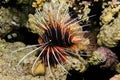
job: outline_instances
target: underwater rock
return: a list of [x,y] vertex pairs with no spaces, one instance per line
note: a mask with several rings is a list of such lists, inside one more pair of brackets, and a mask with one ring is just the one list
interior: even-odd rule
[[[46,67],[46,72],[44,76],[45,76],[45,80],[61,80],[65,80],[67,76],[67,73],[63,70],[62,70],[60,65],[56,65],[55,69],[54,67],[51,67],[51,73],[49,67]],[[50,76],[51,75],[53,76]],[[54,78],[55,79],[53,79],[53,78]]]
[[115,6],[114,4],[114,7],[109,6],[109,7],[104,10],[102,15],[101,18],[102,22],[102,26],[98,35],[97,36],[98,39],[97,42],[99,45],[103,45],[109,47],[115,47],[120,39],[120,25],[119,27],[120,23],[120,4],[116,4]]
[[[37,75],[41,77],[42,76],[44,76],[45,80],[53,80],[53,78],[56,80],[65,80],[68,74],[69,75],[71,74],[67,71],[74,70],[79,71],[81,73],[87,70],[88,66],[88,63],[81,57],[73,56],[75,57],[67,56],[67,62],[66,63],[62,63],[61,65],[50,66],[46,66],[42,63],[40,62],[42,61],[37,61],[34,67],[32,68],[31,64],[32,66],[36,58],[32,59],[34,60],[30,59],[31,60],[27,59],[26,58],[27,62],[28,63],[23,62],[24,66],[29,67],[30,71],[31,74],[35,76],[37,76]],[[25,72],[24,70],[23,72]],[[26,65],[27,64],[29,65]],[[50,76],[51,75],[53,76]]]
[[47,1],[45,0],[36,0],[32,3],[32,7],[39,9],[38,10],[42,9],[43,4]]
[[2,34],[7,34],[9,32],[13,29],[13,26],[19,26],[18,21],[19,23],[19,18],[11,13],[12,12],[8,11],[10,10],[3,7],[1,7],[0,10],[0,36],[4,35]]
[[[64,63],[63,66],[67,71],[74,70],[81,72],[79,73],[86,71],[86,70],[88,67],[88,63],[82,58],[80,59],[79,57],[79,59],[74,57],[68,56],[69,63]],[[54,76],[54,79],[57,80],[65,80],[67,76],[68,75],[72,75],[68,72],[67,72],[63,69],[62,68],[60,65],[56,65],[55,69],[54,67],[51,67],[51,71]],[[49,72],[46,72],[45,77],[46,79],[44,80],[53,80],[51,76],[48,76],[51,74],[49,69],[50,68],[46,67],[47,69],[45,70]]]
[[26,27],[31,29],[31,32],[36,33],[40,35],[42,35],[39,33],[44,33],[44,30],[43,29],[39,29],[39,26],[38,28],[34,22],[33,22],[35,18],[32,14],[29,14],[29,17],[28,22],[26,26],[28,26]]
[[12,0],[1,0],[0,3],[1,4],[2,3],[3,4],[7,4],[11,3],[16,4],[30,4],[32,0],[14,0],[16,1]]
[[116,66],[115,70],[119,73],[120,73],[120,64],[119,62]]
[[106,58],[104,54],[97,51],[94,51],[91,56],[92,56],[89,60],[88,62],[92,65],[97,65],[105,62],[106,60]]
[[2,37],[6,34],[13,30],[13,29],[17,29],[19,27],[23,25],[25,25],[25,18],[24,14],[23,14],[15,9],[14,7],[14,9],[1,7],[0,10],[0,37]]
[[65,3],[63,4],[67,3],[65,4],[73,2],[73,0],[68,1],[70,0],[47,0],[49,1],[45,0],[36,0],[32,3],[32,7],[36,8],[36,9],[40,10],[44,9],[43,6],[44,3],[47,2],[52,1],[54,3],[60,2],[61,3]]
[[32,4],[30,3],[34,0],[17,0],[16,3],[17,4]]
[[110,49],[104,47],[100,47],[95,51],[94,51],[91,57],[88,62],[92,65],[97,65],[101,64],[100,67],[103,68],[110,68],[108,67],[112,68],[115,68],[119,61],[118,60],[116,54],[115,56],[115,52],[114,54]]
[[[82,1],[78,0],[79,1],[75,0],[73,1],[69,2],[71,1],[68,2],[71,3],[70,8],[72,8],[75,12],[76,13],[72,13],[72,11],[70,11],[71,16],[74,17],[75,15],[74,14],[77,14],[79,20],[81,21],[80,24],[83,24],[81,22],[89,23],[89,16],[88,15],[90,12],[91,11],[89,7],[90,5],[90,3],[86,1]],[[92,14],[92,16],[93,16],[93,15]]]
[[81,57],[77,58],[68,56],[68,61],[69,59],[70,63],[65,64],[66,69],[70,71],[71,70],[75,70],[81,72],[83,72],[87,70],[88,66],[88,62]]
[[20,50],[21,46],[23,49],[25,46],[26,45],[20,42],[11,43],[4,41],[6,40],[0,39],[0,79],[3,80],[14,80],[16,78],[18,80],[31,80],[29,79],[34,80],[44,80],[44,77],[43,76],[37,77],[39,76],[33,77],[32,75],[24,73],[26,72],[26,68],[30,67],[26,65],[29,64],[31,64],[32,59],[28,60],[28,57],[26,61],[23,61],[22,69],[24,67],[25,67],[23,73],[19,72],[16,71],[16,67],[15,67],[18,62],[21,58],[22,56],[23,58],[23,54],[24,56],[26,52],[27,53],[33,49],[29,48],[31,49],[24,49],[26,50],[19,51],[16,53],[14,53],[11,57],[11,53],[17,49],[19,48]]
[[116,4],[113,6],[109,5],[109,6],[105,8],[102,12],[102,14],[100,18],[101,20],[101,24],[104,24],[102,25],[107,24],[108,24],[113,20],[117,18],[119,19],[119,14],[120,8],[120,4]]
[[[14,0],[4,0],[4,3],[2,3],[4,7],[1,7],[0,16],[0,37],[2,37],[11,31],[22,26],[27,25],[27,29],[32,32],[35,33],[39,34],[38,45],[26,45],[22,42],[18,42],[10,43],[0,39],[0,79],[5,80],[14,80],[15,78],[18,80],[65,80],[68,74],[69,75],[70,75],[69,71],[74,70],[78,71],[80,73],[84,73],[87,69],[89,66],[89,62],[90,64],[91,65],[98,65],[102,68],[109,68],[114,67],[118,73],[119,71],[120,73],[117,57],[111,50],[105,47],[98,47],[97,43],[96,42],[96,35],[92,34],[88,33],[87,31],[83,31],[87,28],[83,28],[84,26],[88,26],[90,17],[94,16],[95,15],[88,16],[88,14],[92,12],[91,7],[91,6],[95,4],[91,2],[98,2],[102,0],[99,0],[87,1],[81,0]],[[114,4],[106,7],[103,12],[100,19],[102,28],[101,26],[100,32],[97,37],[98,39],[98,43],[100,46],[103,45],[109,47],[113,47],[117,45],[117,43],[120,39],[120,31],[119,27],[120,23],[120,8],[119,4]],[[12,2],[16,5],[8,7],[10,6],[8,4]],[[26,25],[26,19],[28,16],[29,13],[29,17]],[[101,1],[106,3],[107,3],[107,0],[103,0]],[[34,7],[32,11],[30,6]],[[93,29],[89,29],[94,33]],[[89,34],[85,35],[84,33],[87,33],[86,32]],[[11,36],[7,37],[11,39]],[[89,26],[92,28],[93,25]],[[88,57],[90,59],[87,61]],[[15,33],[14,36],[16,36]],[[52,1],[53,3],[50,2]],[[15,9],[13,8],[16,7]]]
[[41,61],[37,61],[37,62],[33,68],[30,68],[30,73],[34,75],[34,76],[37,75],[44,75],[45,73],[45,66],[42,62],[41,64]]
[[115,75],[111,78],[108,80],[120,80],[120,74],[117,74]]

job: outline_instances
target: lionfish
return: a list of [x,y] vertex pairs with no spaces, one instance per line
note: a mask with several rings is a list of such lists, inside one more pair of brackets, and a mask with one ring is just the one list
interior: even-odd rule
[[[58,3],[50,2],[48,3],[46,2],[43,7],[43,10],[37,10],[36,8],[36,12],[32,17],[32,21],[28,22],[36,25],[41,32],[39,33],[40,37],[38,39],[38,43],[40,44],[28,46],[24,48],[19,49],[13,52],[16,52],[27,48],[36,47],[34,46],[38,47],[32,51],[28,53],[18,62],[17,66],[19,66],[22,61],[28,56],[32,54],[34,52],[38,50],[40,50],[40,52],[37,57],[32,66],[32,70],[33,69],[38,60],[41,59],[43,63],[48,67],[50,71],[52,77],[53,75],[51,69],[51,67],[54,67],[56,65],[60,65],[61,68],[67,72],[65,73],[69,73],[63,66],[64,63],[69,62],[70,62],[67,57],[67,56],[71,56],[75,54],[67,50],[68,49],[72,51],[77,50],[82,50],[81,48],[82,44],[83,46],[87,46],[89,44],[85,41],[88,40],[84,38],[83,35],[85,31],[82,30],[82,26],[79,25],[79,22],[77,17],[75,18],[71,18],[71,16],[69,14],[73,12],[68,13],[69,11],[69,5],[64,3]],[[34,72],[33,73],[34,75]]]

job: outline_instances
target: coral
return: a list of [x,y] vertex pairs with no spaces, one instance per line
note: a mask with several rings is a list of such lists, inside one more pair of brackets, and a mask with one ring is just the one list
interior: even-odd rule
[[[51,68],[52,73],[53,73],[54,77],[55,80],[65,80],[67,76],[66,72],[63,70],[61,68],[58,64],[56,67],[57,68]],[[45,80],[53,80],[53,77],[49,75],[52,74],[49,72],[49,68],[47,66],[46,70],[46,74],[43,76],[45,76]]]
[[105,67],[106,68],[110,67],[113,68],[111,67],[115,68],[118,62],[117,55],[116,57],[115,53],[114,53],[109,49],[104,47],[100,47],[95,51],[94,51],[92,56],[89,60],[90,64],[95,65],[101,64],[100,68],[101,67]]
[[[74,70],[80,73],[80,77],[81,79],[87,77],[86,73],[84,74],[85,70],[89,76],[89,69],[87,72],[88,67],[93,68],[97,65],[101,68],[98,69],[105,69],[116,70],[120,74],[120,63],[115,53],[110,50],[109,47],[116,47],[120,39],[120,6],[119,1],[115,0],[110,1],[106,0],[88,0],[90,1],[84,0],[14,0],[0,0],[0,57],[0,79],[5,80],[15,80],[13,79],[22,80],[65,80],[68,75],[74,74],[70,71]],[[37,35],[37,39],[33,38],[32,40],[27,39],[25,35],[28,31],[33,32],[27,35]],[[21,27],[25,27],[27,32],[23,33]],[[34,43],[34,39],[38,40],[37,44],[31,45],[27,45]],[[13,37],[17,37],[17,41],[23,41],[21,42],[14,42]],[[117,77],[109,79],[112,80],[117,79],[119,75]],[[12,43],[5,41],[10,41],[10,39]],[[21,43],[25,41],[26,45],[23,43]],[[23,36],[24,40],[22,40],[21,40]],[[104,6],[103,11],[101,10]],[[18,32],[20,27],[20,32]],[[27,44],[27,40],[29,41]],[[82,74],[82,78],[81,77]]]
[[32,3],[32,7],[39,9],[38,10],[42,9],[42,7],[44,3],[46,0],[36,0]]
[[99,33],[97,37],[98,38],[97,42],[99,45],[103,45],[109,47],[114,47],[118,44],[117,43],[120,39],[120,25],[119,27],[120,23],[120,5],[116,4],[115,6],[114,4],[114,7],[109,6],[109,7],[104,10],[102,16],[101,15],[102,26]]
[[[75,57],[67,56],[67,57],[69,61],[68,63],[64,63],[62,66],[68,71],[73,70],[73,69],[77,71],[82,72],[86,71],[86,70],[88,67],[88,63],[81,57],[77,58]],[[32,68],[30,68],[30,73],[34,75],[34,76],[37,75],[44,75],[46,79],[47,80],[47,79],[52,80],[52,77],[48,75],[52,74],[49,72],[49,67],[44,67],[46,66],[42,63],[40,62],[42,61],[37,61],[36,66],[35,64],[34,69],[32,73]],[[51,71],[54,76],[55,80],[63,80],[68,76],[66,75],[70,75],[71,74],[67,72],[60,68],[62,67],[59,65],[57,65],[54,67],[51,66]]]
[[120,80],[120,74],[117,74],[115,75],[111,78],[108,80]]
[[[39,9],[37,10],[44,9],[42,8],[44,3],[48,1],[46,0],[36,0],[32,3],[32,7]],[[55,3],[56,2],[65,3],[69,2],[68,3],[72,1],[66,0],[50,0]]]
[[120,6],[120,4],[117,4],[113,6],[109,6],[103,10],[105,11],[101,12],[103,13],[100,18],[101,19],[101,23],[104,24],[102,25],[110,23],[111,21],[117,18],[120,18],[118,17],[120,16],[117,17],[118,14],[119,16]]
[[45,66],[42,62],[41,64],[41,61],[38,61],[33,68],[33,72],[32,73],[32,68],[30,68],[30,72],[31,74],[34,73],[34,75],[44,75],[45,73]]
[[0,79],[3,80],[14,80],[16,78],[18,80],[31,80],[29,79],[34,80],[44,80],[44,76],[37,77],[39,76],[33,77],[32,75],[28,74],[24,75],[25,73],[25,69],[28,67],[30,67],[26,65],[31,64],[31,62],[34,58],[32,59],[31,57],[30,61],[27,57],[27,60],[22,63],[23,64],[22,67],[25,67],[24,71],[21,73],[17,72],[15,67],[19,59],[24,55],[26,54],[24,53],[31,51],[32,49],[33,48],[29,49],[26,49],[16,53],[12,55],[12,58],[11,56],[11,52],[17,49],[23,47],[21,48],[25,47],[25,44],[24,44],[20,42],[11,43],[4,41],[6,40],[0,39]]
[[34,33],[38,33],[36,34],[42,35],[39,33],[44,33],[44,30],[43,29],[39,29],[34,22],[33,22],[35,18],[34,17],[32,14],[29,14],[29,17],[28,22],[26,26],[31,29],[31,31]]
[[1,7],[0,10],[0,28],[1,26],[0,31],[0,36],[11,31],[14,24],[14,26],[19,26],[18,21],[19,21],[18,17],[15,16],[11,14],[9,10],[3,7]]
[[97,65],[105,62],[106,60],[106,58],[103,52],[104,51],[99,51],[100,48],[98,49],[92,53],[92,54],[88,62],[92,65]]
[[120,64],[119,62],[116,66],[115,70],[119,73],[120,73]]
[[68,56],[68,58],[70,62],[70,64],[66,63],[68,64],[65,64],[65,68],[68,70],[75,70],[81,72],[87,71],[86,70],[88,67],[88,62],[81,57],[77,58]]
[[120,4],[119,0],[113,0],[110,2],[107,3],[111,5],[114,6],[116,4]]
[[[73,69],[77,71],[82,72],[86,71],[87,67],[88,69],[88,64],[87,63],[82,57],[78,59],[74,57],[68,56],[68,61],[69,59],[70,63],[66,63],[62,65],[66,68],[65,69],[69,71],[69,70],[73,70]],[[51,69],[51,70],[53,73],[55,80],[65,80],[67,76],[68,75],[72,75],[70,73],[66,73],[66,71],[62,70],[60,65],[55,66],[57,67]],[[48,70],[49,70],[47,67],[46,71],[48,71],[48,72],[46,72],[45,76],[46,80],[48,79],[49,80],[53,80],[51,76],[48,75],[50,75],[49,71]]]
[[0,10],[0,36],[3,36],[8,33],[14,29],[15,29],[25,24],[25,19],[24,14],[23,14],[15,9],[1,7]]
[[[82,1],[82,2],[78,0],[79,1],[74,0],[74,1],[69,2],[72,4],[70,6],[75,12],[78,16],[78,18],[82,23],[82,21],[88,23],[89,22],[88,19],[89,21],[89,16],[88,15],[90,12],[90,7],[89,9],[90,3],[86,1]],[[71,15],[73,15],[72,12]]]

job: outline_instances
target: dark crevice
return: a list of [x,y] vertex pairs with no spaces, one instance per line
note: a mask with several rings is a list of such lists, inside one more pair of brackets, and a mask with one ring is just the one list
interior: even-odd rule
[[71,74],[70,76],[68,73],[67,78],[66,80],[108,80],[113,76],[115,76],[113,75],[118,73],[109,69],[102,69],[98,66],[92,66],[88,68],[87,71],[86,71],[83,73],[81,73],[78,71],[73,70],[69,71]]
[[89,19],[91,23],[91,27],[86,30],[91,30],[92,32],[93,29],[100,28],[100,17],[102,13],[102,9],[103,11],[102,7],[103,1],[101,0],[102,1],[94,2],[91,4],[93,5],[89,7],[91,10],[89,14],[89,16],[96,15],[94,16]]
[[72,75],[69,75],[68,73],[67,78],[66,80],[83,80],[85,78],[82,76],[85,76],[78,71],[74,70],[70,70],[69,73]]
[[27,15],[30,13],[34,13],[35,11],[33,7],[30,5],[32,5],[32,1],[30,1],[27,3],[18,3],[18,0],[10,0],[9,2],[5,3],[5,0],[1,0],[0,3],[0,8],[2,6],[6,8],[12,9],[13,8],[14,9],[15,8],[19,11]]
[[[19,29],[14,30],[7,34],[4,38],[7,42],[14,42],[19,41],[25,43],[27,45],[38,44],[38,40],[39,36],[38,34],[34,34],[34,33],[28,31],[28,29],[24,27],[20,27]],[[16,34],[18,36],[13,36],[13,34]],[[11,37],[13,38],[10,38]]]
[[116,13],[116,15],[115,13],[113,17],[116,18],[118,17],[119,13]]
[[119,41],[117,46],[112,48],[109,48],[117,55],[119,62],[120,60],[120,41]]

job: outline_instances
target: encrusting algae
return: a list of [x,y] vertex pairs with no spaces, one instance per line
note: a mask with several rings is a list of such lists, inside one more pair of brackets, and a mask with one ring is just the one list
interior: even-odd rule
[[102,26],[99,33],[97,37],[98,38],[97,42],[99,45],[103,45],[109,47],[115,47],[120,39],[120,25],[119,27],[120,23],[120,4],[115,4],[117,5],[113,5],[115,6],[113,7],[110,6],[104,10],[102,16],[101,15],[102,24],[101,22]]

